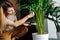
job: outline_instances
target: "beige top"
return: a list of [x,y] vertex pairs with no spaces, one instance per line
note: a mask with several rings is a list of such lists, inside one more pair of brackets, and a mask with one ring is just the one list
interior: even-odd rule
[[[6,22],[13,21],[13,22],[17,21],[17,19],[15,15],[10,15],[6,18]],[[7,25],[5,29],[7,31],[13,29],[15,27],[9,26]]]

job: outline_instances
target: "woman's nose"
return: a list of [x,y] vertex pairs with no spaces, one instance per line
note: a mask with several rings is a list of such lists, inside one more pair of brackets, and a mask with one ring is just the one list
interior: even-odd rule
[[13,13],[15,13],[15,10],[12,10]]

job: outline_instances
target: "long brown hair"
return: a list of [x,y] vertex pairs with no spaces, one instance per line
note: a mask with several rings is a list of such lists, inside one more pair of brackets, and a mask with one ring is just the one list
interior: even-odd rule
[[1,32],[5,29],[6,25],[6,19],[5,18],[7,14],[7,10],[9,7],[13,7],[12,3],[11,3],[8,1],[3,1],[5,2],[1,3],[0,8],[0,32]]
[[3,11],[3,9],[0,5],[0,30],[1,34],[2,32],[5,28],[6,24],[5,19],[5,15]]
[[5,14],[6,17],[7,13],[8,15],[7,10],[9,7],[13,7],[13,4],[9,1],[4,1],[1,5]]

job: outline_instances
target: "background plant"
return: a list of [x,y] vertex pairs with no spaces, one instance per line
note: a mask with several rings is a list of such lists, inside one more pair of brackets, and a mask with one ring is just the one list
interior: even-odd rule
[[56,27],[58,33],[60,30],[60,6],[57,6],[53,7],[54,3],[52,3],[48,9],[46,14],[46,18],[53,21]]
[[[54,7],[54,4],[52,0],[22,0],[19,2],[22,2],[24,4],[21,4],[19,8],[20,8],[20,10],[27,8],[31,11],[34,11],[36,15],[35,18],[37,19],[35,19],[37,24],[36,27],[38,33],[40,34],[44,34],[45,32],[44,22],[45,18],[49,18],[48,19],[53,21],[54,22],[57,29],[57,32],[60,31],[60,23],[59,25],[60,21],[59,22],[60,18],[60,14],[59,16],[60,8],[60,7],[56,7],[58,6]],[[23,1],[24,1],[25,2],[23,2]],[[50,16],[52,17],[49,17]]]
[[36,20],[35,18],[36,22],[36,25],[37,23],[36,27],[38,34],[44,34],[45,33],[45,29],[44,24],[45,26],[44,22],[45,18],[45,14],[47,10],[48,9],[50,4],[52,1],[53,0],[29,0],[27,1],[25,0],[26,1],[22,0],[25,2],[27,2],[22,5],[21,4],[19,8],[22,9],[28,8],[30,11],[34,11],[36,15]]

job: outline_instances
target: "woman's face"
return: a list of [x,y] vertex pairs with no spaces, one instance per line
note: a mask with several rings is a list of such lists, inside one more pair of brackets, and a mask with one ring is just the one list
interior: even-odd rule
[[13,7],[9,7],[7,10],[7,13],[11,15],[15,13],[15,11]]

